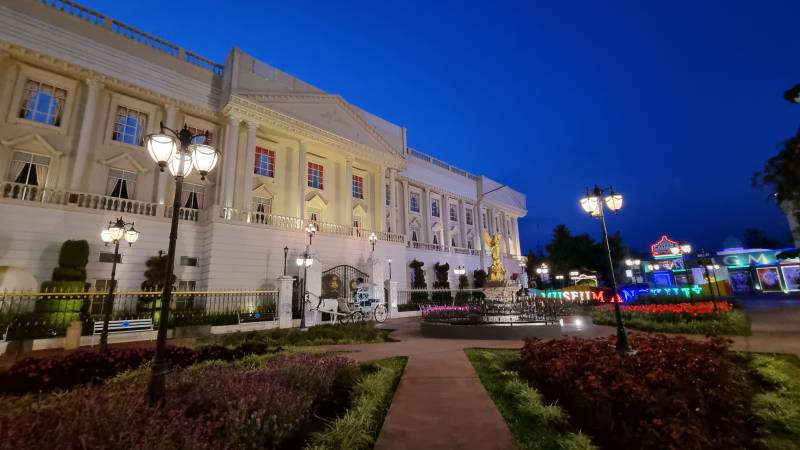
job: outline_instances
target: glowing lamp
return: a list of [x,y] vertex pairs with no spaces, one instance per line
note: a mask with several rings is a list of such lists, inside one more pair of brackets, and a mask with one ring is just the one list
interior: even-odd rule
[[101,240],[105,243],[109,243],[113,241],[112,237],[111,236],[111,232],[107,229],[103,229],[101,232]]
[[111,240],[112,241],[117,241],[121,239],[125,233],[125,231],[124,227],[122,227],[115,225],[111,225],[108,229]]
[[183,153],[183,169],[180,174],[181,154],[180,152],[174,155],[168,164],[170,172],[173,176],[181,176],[186,177],[191,173],[192,169],[192,156],[188,153]]
[[160,169],[162,172],[177,151],[177,145],[173,138],[164,134],[150,134],[145,139],[145,145],[151,158],[158,164]]
[[584,211],[592,215],[592,216],[596,216],[600,214],[600,208],[601,206],[599,198],[594,196],[588,196],[580,199],[580,204]]
[[132,227],[127,231],[125,233],[125,240],[131,245],[137,241],[139,237],[140,233]]
[[622,208],[623,200],[623,196],[620,194],[615,194],[613,193],[605,197],[605,203],[608,208],[613,212],[617,212]]
[[675,255],[679,254],[681,251],[681,249],[679,247],[675,246],[674,247],[670,247],[670,252]]
[[686,254],[691,253],[692,249],[691,245],[687,244],[683,244],[682,246],[681,244],[681,251]]
[[214,168],[218,160],[219,155],[216,149],[208,145],[202,144],[196,144],[191,146],[190,146],[194,167],[200,174],[202,180],[205,180],[205,176]]

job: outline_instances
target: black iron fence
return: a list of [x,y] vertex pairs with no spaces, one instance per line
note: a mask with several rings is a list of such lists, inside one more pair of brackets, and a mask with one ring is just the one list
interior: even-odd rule
[[[107,292],[100,291],[78,292],[6,292],[0,292],[0,333],[4,340],[13,340],[64,336],[70,324],[80,321],[84,335],[92,334],[93,324],[104,320]],[[224,291],[176,291],[172,293],[171,313],[169,317],[170,327],[198,325],[234,325],[240,323],[245,315],[250,323],[255,318],[260,321],[277,321],[278,291],[244,290]],[[153,319],[154,328],[160,325],[161,291],[115,292],[111,309],[111,320]]]

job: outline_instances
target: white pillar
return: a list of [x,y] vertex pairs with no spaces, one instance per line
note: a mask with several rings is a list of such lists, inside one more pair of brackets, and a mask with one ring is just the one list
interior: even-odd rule
[[466,226],[466,210],[463,199],[458,199],[459,217],[459,223],[460,241],[459,245],[462,247],[467,247]]
[[373,229],[380,232],[386,231],[386,195],[387,191],[386,186],[386,169],[384,166],[380,166],[378,176],[376,177],[377,181],[377,189],[375,189],[377,198],[375,203],[376,219]]
[[307,180],[308,174],[307,151],[306,141],[299,141],[298,164],[298,181],[297,190],[298,200],[296,212],[297,217],[302,220],[305,216],[304,212],[305,210],[305,190],[308,182]]
[[384,266],[386,262],[380,258],[375,257],[374,252],[370,258],[369,262],[371,267],[370,278],[371,298],[375,299],[384,300],[384,292],[385,270]]
[[[349,155],[346,157],[343,177],[342,190],[343,190],[342,194],[343,216],[342,220],[344,225],[349,226],[353,226],[352,215],[353,205],[352,201],[353,197],[352,192],[353,168],[353,160]],[[362,218],[363,221],[366,218]]]
[[475,209],[477,212],[476,218],[478,225],[477,227],[478,231],[478,237],[480,244],[480,251],[479,258],[481,270],[485,270],[486,245],[483,236],[484,231],[483,224],[482,208],[483,190],[483,176],[478,176],[476,182],[476,200]]
[[398,290],[399,282],[387,280],[385,283],[385,286],[388,291],[389,296],[388,301],[389,317],[392,318],[397,316],[398,310]]
[[236,162],[238,150],[239,128],[239,119],[231,116],[229,119],[227,134],[227,140],[223,157],[225,190],[224,195],[224,208],[233,208],[234,204],[235,179],[236,173]]
[[82,190],[84,175],[87,163],[88,154],[92,143],[92,135],[96,129],[95,117],[96,117],[98,99],[102,84],[98,80],[92,79],[87,79],[87,97],[78,143],[76,150],[72,174],[70,181],[70,190],[74,191],[78,191]]
[[[309,304],[305,304],[306,312],[306,322],[307,326],[313,326],[319,324],[316,322],[320,319],[319,314],[316,309],[321,293],[321,263],[317,256],[313,255],[313,264],[307,268],[306,288],[309,294]],[[308,253],[312,253],[310,249]]]
[[289,276],[282,276],[278,278],[279,290],[278,314],[279,328],[292,328],[292,299],[293,277]]
[[256,141],[257,124],[248,120],[247,125],[247,135],[244,171],[244,186],[242,194],[242,211],[250,211],[251,207],[253,177],[254,173],[254,164]]
[[422,225],[421,236],[418,238],[423,242],[432,243],[433,241],[431,226],[430,211],[430,192],[424,185],[421,190],[422,192],[420,203],[420,213],[422,220]]
[[390,200],[389,211],[390,217],[389,228],[392,233],[398,233],[397,225],[398,208],[396,183],[395,174],[395,169],[389,167],[389,174]]
[[409,192],[408,181],[405,179],[401,180],[402,187],[404,194],[404,201],[401,206],[403,209],[404,225],[404,229],[403,231],[406,235],[407,241],[411,241],[411,237],[410,222],[409,218],[410,204]]
[[512,224],[515,243],[516,254],[520,256],[522,255],[521,250],[521,241],[519,233],[518,218],[512,216]]
[[441,216],[443,227],[443,245],[449,247],[451,246],[450,233],[449,198],[446,194],[442,194],[440,198],[441,200],[440,214]]

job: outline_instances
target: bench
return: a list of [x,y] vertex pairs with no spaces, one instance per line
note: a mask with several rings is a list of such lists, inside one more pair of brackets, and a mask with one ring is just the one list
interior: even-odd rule
[[238,322],[239,324],[248,323],[260,322],[265,321],[269,321],[268,313],[264,312],[252,312],[242,313],[237,313]]
[[[112,320],[108,322],[108,334],[139,332],[144,331],[154,331],[154,324],[152,318],[148,318],[146,319],[136,319]],[[94,337],[102,333],[104,321],[95,321],[93,324],[92,347],[94,343]]]

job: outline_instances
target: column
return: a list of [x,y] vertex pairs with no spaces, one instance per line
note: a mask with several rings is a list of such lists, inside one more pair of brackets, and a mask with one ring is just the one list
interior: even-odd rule
[[398,312],[398,304],[397,306],[398,298],[398,290],[399,282],[396,281],[386,280],[384,284],[385,287],[388,291],[389,297],[387,302],[389,309],[389,317],[392,318],[396,317]]
[[463,199],[458,199],[459,215],[459,229],[461,238],[459,245],[464,248],[467,247],[466,224],[466,210]]
[[477,227],[478,231],[478,236],[480,244],[480,251],[479,258],[481,270],[485,270],[486,245],[483,236],[484,230],[482,220],[482,211],[483,187],[483,176],[478,176],[476,182],[476,200],[475,209],[477,212],[476,218],[478,225]]
[[396,180],[395,177],[396,170],[393,168],[389,168],[389,186],[390,190],[389,221],[389,230],[393,233],[398,233],[397,223],[397,217],[399,213],[397,206],[398,205],[397,198]]
[[518,223],[518,218],[514,217],[512,219],[512,224],[515,243],[516,255],[521,256],[522,255],[521,250],[521,242]]
[[432,243],[433,242],[431,226],[430,211],[430,192],[427,187],[422,186],[421,192],[422,191],[420,203],[420,213],[422,220],[422,228],[419,238],[422,242]]
[[297,198],[298,202],[297,205],[296,216],[302,220],[305,216],[304,212],[305,210],[305,190],[308,182],[307,146],[305,141],[299,141],[298,164],[298,173]]
[[441,215],[443,230],[443,234],[442,238],[444,246],[451,246],[450,233],[450,227],[449,204],[449,197],[444,193],[440,196],[441,200],[441,205],[440,210]]
[[410,203],[408,181],[405,179],[401,180],[402,188],[404,195],[404,201],[402,206],[403,210],[404,225],[404,229],[403,231],[406,235],[406,240],[411,242],[411,234],[409,216]]
[[278,316],[279,324],[279,328],[292,328],[292,297],[293,277],[289,276],[282,276],[278,278],[279,288]]
[[342,220],[344,225],[349,226],[353,225],[352,217],[353,203],[352,187],[353,173],[353,162],[352,157],[348,155],[345,160],[342,188],[342,203],[344,211],[342,211]]
[[252,198],[254,167],[254,163],[256,143],[257,124],[251,121],[246,122],[247,128],[247,134],[246,149],[244,167],[244,186],[242,194],[242,211],[249,212],[251,208]]
[[233,208],[234,202],[236,160],[239,136],[239,119],[231,116],[227,128],[227,140],[223,157],[225,190],[224,188],[224,208]]
[[377,200],[375,204],[376,216],[376,220],[373,229],[378,232],[386,231],[386,195],[387,191],[386,186],[386,167],[380,165],[377,180],[377,189],[374,191],[377,192]]
[[98,80],[92,79],[87,79],[87,97],[83,119],[81,125],[79,138],[74,160],[74,164],[69,186],[71,191],[78,191],[82,190],[84,176],[93,133],[96,129],[95,117],[96,117],[98,99],[102,84]]

